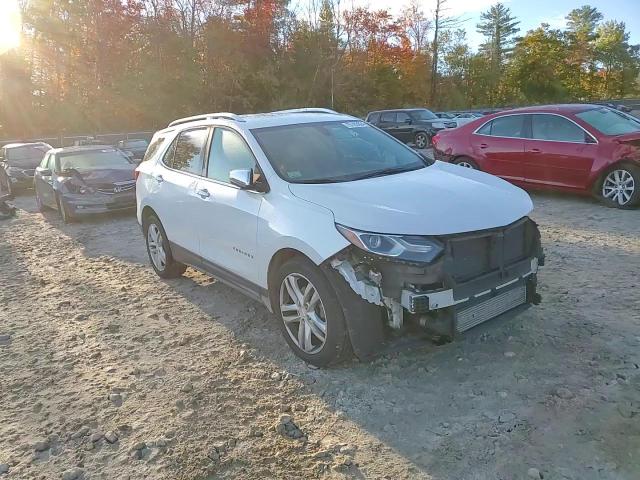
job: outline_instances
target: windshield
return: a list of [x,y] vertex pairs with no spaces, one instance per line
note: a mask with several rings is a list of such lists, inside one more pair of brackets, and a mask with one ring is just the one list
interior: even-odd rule
[[126,141],[124,142],[124,146],[128,148],[145,148],[148,146],[148,142],[145,140],[140,139],[142,140],[132,140]]
[[427,109],[419,109],[417,110],[412,110],[408,112],[411,117],[415,120],[437,120],[438,118],[433,112]]
[[7,158],[6,159],[8,164],[12,166],[31,168],[36,168],[42,160],[45,154],[50,148],[49,146],[41,145],[27,145],[29,146],[24,146],[8,148],[6,151]]
[[252,132],[275,170],[281,178],[292,183],[330,183],[356,180],[423,168],[427,163],[421,156],[386,134],[362,121],[354,120],[290,125],[253,129]]
[[64,153],[59,155],[56,161],[57,171],[63,171],[73,169],[80,171],[85,171],[103,169],[129,170],[133,168],[132,162],[123,154],[116,150],[107,149],[103,150],[98,150]]
[[636,132],[640,132],[640,121],[632,117],[621,112],[604,107],[589,110],[576,114],[577,117],[589,124],[605,135],[619,135]]

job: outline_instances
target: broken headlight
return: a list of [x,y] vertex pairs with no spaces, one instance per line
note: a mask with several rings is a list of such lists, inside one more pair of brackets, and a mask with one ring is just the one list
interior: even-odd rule
[[436,259],[443,250],[442,243],[424,236],[406,235],[390,235],[365,232],[346,227],[342,225],[336,224],[338,231],[350,242],[357,247],[371,253],[383,256],[397,258],[403,260],[412,262],[429,263]]

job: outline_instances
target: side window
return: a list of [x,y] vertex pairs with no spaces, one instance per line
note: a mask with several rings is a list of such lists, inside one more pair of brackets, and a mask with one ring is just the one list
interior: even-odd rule
[[403,112],[397,112],[397,116],[396,118],[398,123],[405,123],[408,121],[406,120],[411,120],[410,116],[407,113]]
[[151,143],[147,149],[145,153],[142,161],[148,161],[158,150],[163,143],[165,139],[164,135],[159,137],[154,137]]
[[44,169],[49,168],[48,166],[50,161],[51,156],[50,154],[46,154],[43,158],[39,166]]
[[378,112],[374,113],[372,113],[369,117],[368,122],[374,124],[378,123],[380,120],[380,113]]
[[203,154],[205,145],[209,130],[208,128],[201,128],[181,132],[175,144],[175,152],[173,157],[172,168],[186,172],[201,175],[203,167]]
[[381,115],[381,122],[390,122],[392,123],[396,121],[396,116],[395,112],[383,112]]
[[163,156],[162,161],[165,165],[169,167],[173,167],[173,159],[175,151],[178,138],[177,136],[172,142],[168,149],[166,151]]
[[492,120],[491,122],[488,122],[480,128],[477,132],[478,134],[485,135],[491,135]]
[[491,132],[492,136],[508,137],[513,138],[524,138],[524,120],[525,116],[521,115],[509,115],[496,118],[492,121]]
[[586,133],[574,123],[563,117],[555,115],[532,115],[532,139],[552,141],[585,143]]
[[208,160],[207,177],[219,181],[229,184],[229,175],[232,170],[241,169],[254,169],[256,172],[256,160],[248,146],[239,134],[230,130],[223,128],[215,128]]

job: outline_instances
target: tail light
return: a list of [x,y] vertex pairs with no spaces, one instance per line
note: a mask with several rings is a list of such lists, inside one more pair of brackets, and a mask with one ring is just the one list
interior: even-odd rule
[[432,137],[432,143],[434,147],[436,147],[438,142],[440,138],[439,134],[437,134]]
[[136,182],[139,176],[140,172],[138,168],[137,167],[134,171],[134,180],[136,180]]

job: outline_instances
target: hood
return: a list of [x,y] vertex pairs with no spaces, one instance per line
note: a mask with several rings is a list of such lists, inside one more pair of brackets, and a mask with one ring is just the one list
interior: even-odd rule
[[533,207],[531,199],[526,192],[492,175],[441,162],[436,162],[430,166],[419,170],[392,175],[349,182],[328,184],[289,184],[290,191],[297,197],[330,209],[337,223],[360,230],[379,233],[415,235],[444,235],[474,231],[505,226],[529,214]]
[[640,147],[640,132],[633,132],[631,133],[624,134],[615,137],[615,141],[619,143],[624,143],[629,144]]
[[115,183],[134,181],[134,171],[135,165],[132,165],[131,170],[125,169],[99,169],[87,171],[80,171],[78,172],[85,184],[92,187],[111,186]]

